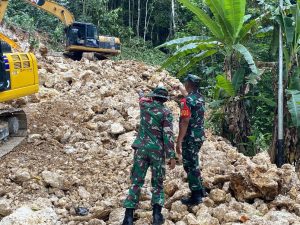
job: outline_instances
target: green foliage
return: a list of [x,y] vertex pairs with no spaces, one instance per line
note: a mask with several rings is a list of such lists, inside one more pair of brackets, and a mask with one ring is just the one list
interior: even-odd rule
[[142,39],[133,38],[130,42],[123,43],[122,47],[122,51],[120,56],[115,57],[116,60],[135,60],[144,62],[151,65],[159,65],[167,58],[166,54],[165,54],[158,50],[153,48],[152,44],[150,43],[146,43],[146,45]]
[[233,46],[233,50],[234,49],[238,52],[243,55],[243,56],[247,62],[251,70],[254,74],[258,74],[258,70],[256,66],[252,56],[248,49],[244,46],[241,44],[237,44]]
[[[244,24],[245,8],[246,1],[240,1],[228,0],[224,1],[216,0],[207,0],[205,1],[214,15],[214,20],[204,11],[190,2],[189,0],[179,0],[182,4],[195,14],[200,21],[208,28],[212,35],[212,37],[203,39],[203,36],[194,36],[173,40],[162,45],[159,47],[168,47],[176,45],[181,47],[167,60],[163,63],[162,67],[164,68],[181,59],[184,57],[189,57],[189,63],[178,73],[181,74],[199,63],[199,61],[203,60],[217,53],[222,53],[225,57],[230,57],[235,51],[241,54],[249,64],[249,66],[254,74],[258,74],[258,70],[250,52],[245,46],[240,43],[253,26],[258,24],[258,20],[251,20],[248,24]],[[213,54],[207,54],[207,57],[199,57],[202,51],[209,51]]]
[[34,28],[34,19],[28,15],[24,13],[20,13],[22,14],[15,15],[9,18],[7,21],[10,24],[16,24],[22,29],[29,32],[33,32]]
[[191,58],[188,63],[187,63],[179,70],[178,75],[179,77],[187,73],[194,65],[198,63],[204,59],[205,59],[217,53],[217,50],[205,50],[207,51],[203,51]]
[[287,90],[287,94],[291,97],[290,98],[288,102],[288,108],[292,118],[293,124],[294,126],[299,127],[300,127],[300,91],[296,90]]
[[215,95],[215,99],[219,99],[220,93],[222,91],[223,91],[230,97],[234,97],[236,95],[234,86],[233,85],[231,82],[232,81],[227,80],[225,75],[218,75],[216,78]]
[[237,70],[236,71],[234,75],[232,81],[232,85],[234,86],[234,90],[237,94],[239,90],[240,89],[244,82],[245,76],[245,69],[242,68]]
[[203,10],[193,4],[188,0],[179,0],[179,2],[180,2],[197,16],[200,21],[211,31],[214,36],[220,38],[218,39],[222,39],[224,36],[224,34],[222,32],[222,30],[220,30],[216,22],[211,19]]

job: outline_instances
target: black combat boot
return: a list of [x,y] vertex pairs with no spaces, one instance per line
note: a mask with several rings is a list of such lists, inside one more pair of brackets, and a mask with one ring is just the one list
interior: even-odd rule
[[126,208],[125,215],[122,225],[133,225],[133,219],[134,209],[130,208]]
[[164,222],[164,218],[161,212],[162,210],[162,206],[161,206],[157,204],[156,204],[154,205],[153,206],[153,225],[162,225]]
[[196,190],[198,191],[193,191],[191,192],[191,196],[187,198],[184,198],[181,200],[182,204],[190,206],[197,205],[201,203],[202,203],[203,194],[203,190]]

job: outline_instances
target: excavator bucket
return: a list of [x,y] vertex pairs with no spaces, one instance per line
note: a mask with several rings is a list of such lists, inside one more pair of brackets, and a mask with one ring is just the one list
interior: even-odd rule
[[10,109],[6,110],[0,110],[0,158],[10,152],[17,146],[26,138],[27,134],[27,118],[25,112],[21,109]]

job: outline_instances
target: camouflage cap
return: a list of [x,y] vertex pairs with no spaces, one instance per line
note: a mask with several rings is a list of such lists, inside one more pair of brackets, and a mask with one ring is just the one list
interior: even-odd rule
[[191,74],[189,74],[185,77],[184,82],[189,81],[196,84],[200,84],[200,78],[198,76]]
[[168,90],[164,87],[158,87],[156,88],[152,91],[153,92],[149,94],[148,97],[157,97],[162,98],[167,100],[169,99],[168,96]]

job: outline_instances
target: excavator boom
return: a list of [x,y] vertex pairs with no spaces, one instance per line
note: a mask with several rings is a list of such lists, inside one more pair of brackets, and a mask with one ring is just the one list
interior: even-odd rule
[[8,5],[8,0],[0,0],[0,23],[1,23],[5,14],[6,9]]
[[23,51],[22,50],[20,46],[15,42],[5,35],[1,33],[0,34],[0,40],[4,41],[6,43],[14,49],[18,51],[19,52]]
[[24,0],[24,1],[29,3],[34,6],[39,8],[55,16],[61,20],[66,26],[68,26],[74,23],[75,20],[73,15],[69,10],[62,6],[56,3],[51,1],[37,0]]
[[[0,32],[0,40],[4,41],[6,43],[18,51],[21,51],[21,47],[15,42],[5,35]],[[1,23],[5,14],[5,12],[7,8],[8,4],[8,0],[0,0],[0,23]]]

